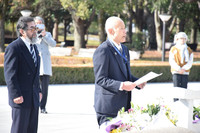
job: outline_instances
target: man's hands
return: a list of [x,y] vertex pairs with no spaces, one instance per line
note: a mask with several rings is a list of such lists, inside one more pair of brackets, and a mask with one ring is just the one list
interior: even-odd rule
[[128,81],[124,81],[126,82],[123,82],[122,89],[128,91],[129,91],[133,90],[136,86],[136,84],[132,82]]
[[[14,103],[18,104],[22,104],[24,101],[23,96],[19,96],[21,97],[18,97],[14,99],[13,100]],[[39,93],[39,96],[40,100],[39,98],[40,102],[42,98],[42,93]]]
[[147,82],[145,82],[139,85],[137,86],[142,89],[145,87],[145,86]]
[[13,100],[14,103],[19,104],[23,103],[24,101],[23,96],[19,96],[21,97],[18,97],[14,99]]
[[44,28],[41,33],[42,37],[46,36],[46,32]]
[[[126,82],[123,82],[122,89],[128,91],[132,91],[136,86],[136,84],[132,82],[128,81],[124,81]],[[142,89],[143,89],[146,84],[146,82],[143,83],[137,86]]]
[[39,99],[41,103],[42,97],[42,93],[39,93],[39,97],[41,99]]
[[185,69],[181,69],[177,72],[180,74],[183,74],[185,71]]

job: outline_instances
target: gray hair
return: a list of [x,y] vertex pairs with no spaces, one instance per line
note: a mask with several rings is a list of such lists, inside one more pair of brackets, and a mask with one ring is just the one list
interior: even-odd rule
[[31,22],[33,21],[34,23],[34,19],[31,17],[27,17],[21,16],[23,17],[20,17],[17,23],[16,29],[18,38],[20,36],[22,36],[20,32],[19,31],[20,29],[27,30],[28,26],[28,24],[26,23]]
[[112,16],[108,18],[105,23],[105,30],[108,35],[108,29],[113,29],[115,25],[115,22],[118,21],[122,21],[122,19],[118,17],[114,16]]
[[34,20],[38,20],[42,21],[43,25],[44,23],[44,19],[42,17],[38,16],[37,15],[34,19]]

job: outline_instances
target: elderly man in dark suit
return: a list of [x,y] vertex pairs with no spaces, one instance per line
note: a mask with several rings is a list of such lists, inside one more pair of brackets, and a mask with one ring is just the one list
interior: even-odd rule
[[131,90],[137,87],[142,88],[144,87],[146,83],[144,83],[138,86],[134,83],[132,83],[138,79],[131,74],[130,65],[130,60],[129,51],[127,47],[121,43],[125,42],[126,38],[126,31],[124,22],[119,18],[114,16],[110,17],[106,20],[105,28],[108,36],[108,39],[99,46],[96,50],[93,56],[94,71],[95,77],[95,103],[94,105],[97,116],[97,120],[100,127],[108,121],[108,117],[116,117],[119,110],[124,106],[127,111],[130,107],[131,97]]
[[41,91],[39,84],[39,73],[40,59],[39,54],[37,48],[34,44],[36,40],[36,29],[34,20],[30,17],[22,17],[18,20],[17,27],[17,32],[20,37],[7,46],[5,53],[4,70],[4,74],[8,90],[9,96],[9,104],[12,108],[12,122],[11,133],[37,133],[38,121],[38,112],[39,108],[40,100],[42,96]]

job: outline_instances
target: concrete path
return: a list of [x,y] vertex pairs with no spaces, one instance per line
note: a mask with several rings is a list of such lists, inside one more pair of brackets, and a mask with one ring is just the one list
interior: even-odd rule
[[[94,84],[66,84],[62,85],[49,85],[49,93],[47,107],[48,114],[39,114],[39,122],[38,133],[99,133],[95,112],[93,107],[94,91]],[[8,103],[8,94],[6,86],[0,86],[0,133],[9,133],[11,124],[11,109]],[[172,83],[148,83],[145,88],[145,89],[169,87],[172,87]],[[200,89],[200,82],[189,82],[188,88],[196,89]]]

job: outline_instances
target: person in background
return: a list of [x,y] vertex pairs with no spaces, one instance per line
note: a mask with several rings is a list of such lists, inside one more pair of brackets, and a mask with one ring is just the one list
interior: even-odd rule
[[[130,105],[131,99],[131,91],[137,86],[133,82],[139,79],[135,77],[131,74],[130,65],[130,57],[128,48],[124,45],[120,43],[126,42],[126,34],[125,25],[123,21],[119,17],[111,16],[106,21],[105,27],[108,37],[108,39],[100,45],[95,51],[93,57],[94,70],[95,80],[95,96],[94,107],[96,112],[98,124],[100,126],[100,130],[103,130],[109,120],[109,116],[113,118],[117,116],[118,111],[123,107],[127,110],[132,106]],[[146,82],[137,87],[143,88],[145,86]]]
[[38,38],[36,44],[38,48],[40,57],[41,57],[40,72],[40,83],[42,91],[43,96],[40,105],[41,113],[47,114],[46,107],[48,93],[48,89],[50,76],[52,76],[52,72],[51,57],[49,49],[50,47],[54,47],[56,46],[56,42],[52,37],[51,33],[50,32],[46,32],[43,18],[39,17],[41,16],[37,16],[34,18],[37,29],[38,30],[37,33]]
[[18,38],[8,45],[5,51],[4,59],[4,72],[5,80],[7,85],[9,97],[9,104],[12,108],[12,122],[11,133],[37,133],[38,125],[38,117],[39,107],[40,101],[42,97],[41,91],[39,83],[39,72],[40,60],[39,53],[35,45],[37,37],[36,34],[36,29],[34,19],[31,17],[20,17],[17,24],[17,28]]
[[[191,68],[192,67],[193,59],[193,55],[192,51],[190,47],[188,47],[186,43],[188,38],[186,34],[184,32],[180,32],[176,34],[174,38],[175,42],[174,41],[175,45],[171,47],[169,54],[169,64],[170,62],[172,76],[174,87],[181,87],[187,89],[188,80],[188,76]],[[174,101],[177,101],[179,99],[174,99]]]

